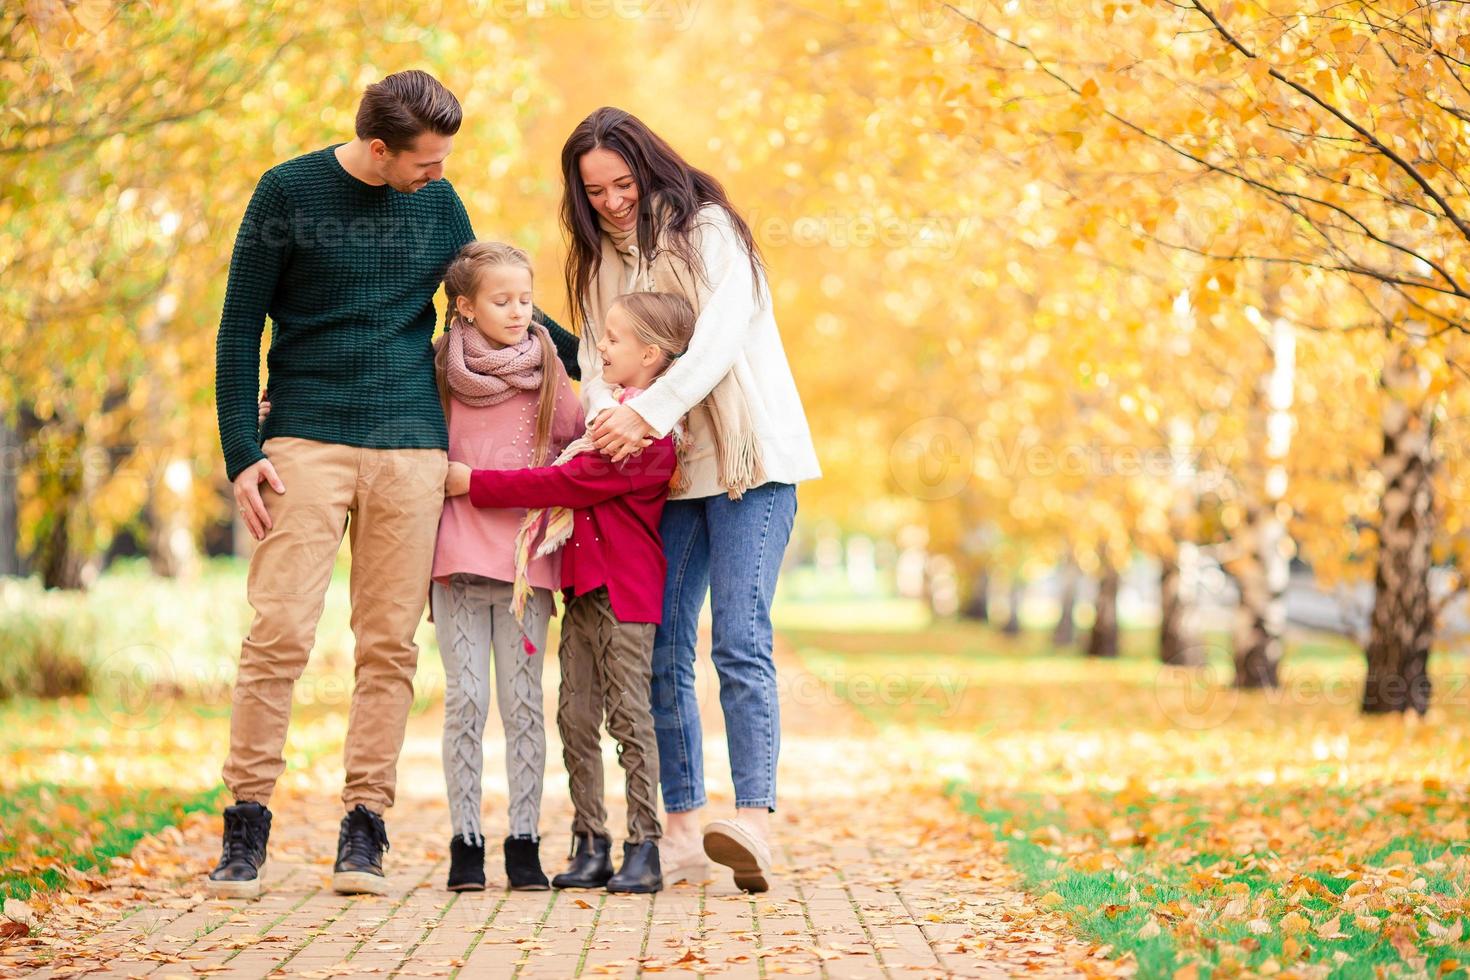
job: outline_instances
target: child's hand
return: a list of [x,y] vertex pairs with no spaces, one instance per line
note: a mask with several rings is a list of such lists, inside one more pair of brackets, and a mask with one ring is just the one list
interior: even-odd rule
[[463,495],[468,492],[470,484],[471,468],[464,463],[451,461],[449,465],[445,483],[445,496],[449,497]]
[[263,425],[271,410],[271,404],[268,398],[268,391],[263,390],[258,407],[258,426]]

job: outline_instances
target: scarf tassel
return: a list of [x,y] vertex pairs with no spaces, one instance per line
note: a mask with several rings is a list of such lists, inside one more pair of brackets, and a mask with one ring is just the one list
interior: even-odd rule
[[720,455],[721,464],[721,481],[727,488],[727,496],[733,500],[741,499],[745,491],[760,485],[764,482],[764,471],[758,444],[752,433],[746,431],[733,446],[724,441]]
[[[573,526],[573,512],[569,507],[532,508],[528,510],[517,531],[513,548],[514,568],[511,609],[523,632],[523,647],[527,655],[534,655],[537,649],[523,629],[525,608],[534,590],[529,581],[529,568],[534,547],[535,557],[547,557],[571,538]],[[558,456],[553,465],[562,465],[575,456],[595,446],[585,435],[572,443]],[[534,544],[540,538],[539,548]]]

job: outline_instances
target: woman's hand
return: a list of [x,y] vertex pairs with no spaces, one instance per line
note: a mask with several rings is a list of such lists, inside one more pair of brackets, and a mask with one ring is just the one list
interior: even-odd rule
[[616,463],[639,452],[653,441],[653,428],[635,410],[625,405],[621,405],[600,415],[594,426],[592,435],[597,449]]
[[263,390],[261,394],[258,409],[258,427],[263,425],[271,410],[271,404],[268,398],[268,390]]
[[464,495],[469,489],[472,469],[462,462],[450,461],[448,468],[445,484],[445,497]]

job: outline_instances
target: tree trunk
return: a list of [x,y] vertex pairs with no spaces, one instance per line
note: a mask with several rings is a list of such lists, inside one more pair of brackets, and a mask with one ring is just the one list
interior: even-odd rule
[[[148,548],[150,564],[155,574],[168,578],[188,578],[194,576],[199,564],[198,550],[194,535],[194,490],[192,469],[186,459],[168,455],[146,461],[148,478]],[[175,308],[172,295],[165,290],[149,308],[138,327],[140,342],[151,357],[152,369],[146,382],[148,389],[144,410],[144,422],[148,445],[165,448],[178,444],[166,395],[179,373],[178,353],[164,340],[163,328],[172,317]]]
[[23,568],[19,558],[18,481],[23,456],[21,443],[17,431],[5,418],[0,417],[0,576],[19,576],[23,574]]
[[149,558],[153,573],[166,578],[192,578],[199,568],[199,557],[193,531],[193,476],[189,464],[184,459],[169,459],[160,473],[152,474],[148,508],[149,520]]
[[90,529],[85,458],[85,437],[80,427],[58,425],[46,433],[49,438],[38,454],[38,495],[46,504],[38,524],[36,546],[30,562],[40,574],[45,589],[84,589],[88,580]]
[[1002,634],[1009,636],[1015,636],[1021,633],[1021,623],[1019,615],[1020,608],[1024,595],[1024,583],[1019,575],[1013,575],[1011,579],[1008,594],[1008,617],[1002,628]]
[[1279,686],[1279,665],[1283,654],[1284,596],[1275,595],[1261,556],[1263,520],[1259,506],[1247,508],[1247,516],[1242,529],[1247,553],[1231,565],[1230,571],[1240,594],[1240,600],[1235,612],[1233,630],[1234,686],[1243,689],[1275,688]]
[[1078,568],[1069,554],[1064,560],[1061,570],[1062,587],[1059,599],[1059,611],[1057,621],[1052,634],[1052,644],[1056,647],[1072,646],[1076,638],[1075,611],[1078,582]]
[[988,563],[980,567],[972,577],[967,599],[960,612],[963,618],[982,623],[988,623],[990,619],[988,598],[989,586],[989,572]]
[[1086,656],[1112,658],[1119,656],[1119,638],[1117,614],[1117,599],[1120,583],[1120,575],[1105,548],[1099,551],[1100,567],[1094,621],[1088,637]]
[[84,588],[83,573],[85,561],[72,547],[67,514],[53,515],[43,521],[42,535],[38,540],[36,553],[33,560],[40,573],[43,587],[49,589],[80,590]]
[[1243,689],[1275,688],[1279,686],[1279,667],[1284,651],[1286,616],[1285,592],[1288,583],[1291,543],[1287,536],[1284,520],[1288,513],[1285,498],[1288,481],[1286,462],[1290,449],[1293,420],[1290,411],[1294,398],[1295,358],[1295,330],[1287,320],[1273,320],[1270,341],[1273,369],[1256,391],[1249,410],[1251,430],[1260,434],[1263,446],[1262,472],[1258,499],[1244,501],[1239,558],[1229,570],[1241,593],[1234,626],[1235,687]]
[[1191,542],[1178,542],[1177,551],[1162,558],[1160,582],[1161,608],[1160,637],[1160,659],[1164,664],[1190,667],[1203,666],[1205,659],[1197,624],[1197,609],[1194,599],[1196,568],[1195,549]]
[[931,556],[926,566],[926,594],[931,615],[938,619],[949,619],[956,614],[958,607],[958,590],[953,560],[949,556],[936,554]]
[[1170,471],[1171,495],[1168,516],[1168,539],[1160,555],[1160,659],[1163,664],[1190,667],[1204,666],[1206,659],[1198,627],[1198,570],[1197,521],[1199,505],[1198,477],[1193,449],[1196,439],[1193,426],[1184,418],[1173,418],[1168,425],[1171,462]]
[[1419,370],[1410,351],[1401,347],[1392,351],[1382,376],[1383,453],[1379,465],[1384,487],[1379,504],[1379,545],[1375,578],[1375,591],[1366,656],[1368,668],[1362,704],[1363,713],[1427,712],[1432,687],[1427,667],[1436,622],[1428,582],[1435,517],[1432,481],[1432,406],[1424,395],[1425,374]]

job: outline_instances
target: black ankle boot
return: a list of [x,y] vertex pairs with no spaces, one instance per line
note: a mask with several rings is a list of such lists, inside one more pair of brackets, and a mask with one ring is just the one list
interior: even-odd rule
[[451,863],[446,886],[449,891],[483,891],[486,886],[484,866],[484,848],[483,837],[479,843],[472,844],[462,835],[457,835],[451,839],[450,846]]
[[512,890],[529,891],[544,891],[549,889],[550,885],[541,867],[539,859],[539,838],[509,836],[504,840],[504,861],[509,885]]
[[574,834],[574,842],[567,870],[553,878],[552,885],[556,888],[603,888],[614,873],[610,856],[611,841],[609,837],[599,836],[588,833]]
[[206,889],[211,896],[225,898],[256,898],[260,894],[266,858],[266,851],[271,823],[271,812],[258,802],[237,803],[224,809],[224,824],[221,859],[207,878]]
[[624,842],[624,858],[621,868],[607,881],[606,888],[608,892],[639,894],[657,892],[662,889],[662,882],[658,844],[656,840],[648,840],[638,843]]

